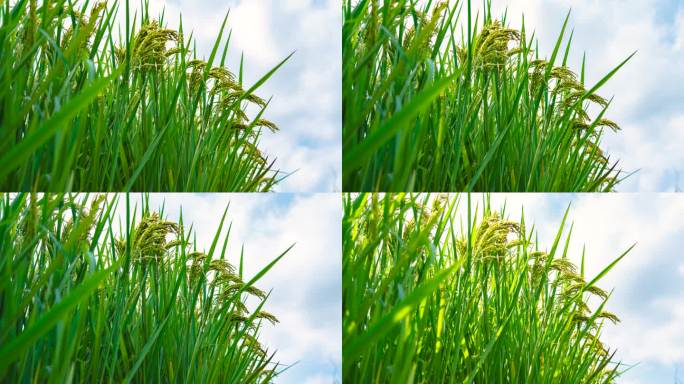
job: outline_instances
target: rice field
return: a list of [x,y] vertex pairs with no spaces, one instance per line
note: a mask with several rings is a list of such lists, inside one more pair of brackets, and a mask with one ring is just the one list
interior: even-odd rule
[[[215,211],[218,199],[197,197],[193,216],[174,206],[152,204],[151,192],[271,192],[292,173],[262,149],[274,139],[296,157],[287,167],[321,155],[319,144],[333,136],[308,129],[326,122],[297,108],[333,113],[334,96],[307,91],[330,84],[318,68],[303,64],[295,72],[283,74],[293,55],[281,40],[264,38],[264,46],[279,46],[274,67],[252,67],[231,48],[249,38],[232,35],[230,14],[224,16],[205,56],[191,26],[162,12],[153,15],[149,0],[0,0],[0,383],[287,383],[320,380],[362,384],[519,383],[612,384],[624,380],[634,354],[618,353],[610,330],[631,331],[627,308],[606,281],[631,260],[633,246],[600,260],[576,245],[568,207],[559,223],[541,229],[485,194],[476,202],[470,192],[614,192],[632,173],[607,151],[606,137],[621,134],[621,122],[612,119],[614,96],[604,90],[629,64],[636,53],[623,52],[600,77],[589,76],[591,51],[573,63],[577,49],[570,12],[556,15],[562,23],[549,51],[525,18],[493,13],[492,0],[341,0],[342,138],[342,195],[331,196],[336,206],[290,194],[271,195],[263,206],[256,197],[233,217],[258,217],[250,226],[232,227],[227,207],[216,225],[201,214]],[[300,83],[287,99],[292,111],[272,106],[263,86],[281,77]],[[284,21],[264,1],[242,11],[275,31]],[[253,271],[247,254],[233,243],[243,231],[269,259]],[[622,241],[647,223],[675,221],[649,211],[613,233]],[[329,158],[322,155],[320,167],[306,171],[292,186],[320,185]],[[296,31],[313,31],[330,20],[317,12]],[[293,136],[285,138],[270,113],[299,126]],[[302,242],[305,256],[287,264],[290,251],[290,237]],[[264,291],[274,273],[281,282],[293,277],[294,286]],[[302,45],[318,54],[324,38],[306,36]],[[313,9],[319,5],[294,1],[281,9]],[[662,272],[671,260],[661,258],[650,271]],[[256,68],[265,68],[254,83],[244,80]],[[611,225],[595,224],[585,231],[597,242],[594,230]],[[604,210],[628,222],[623,209]],[[585,213],[606,202],[595,201],[582,207]],[[331,262],[330,267],[311,261],[318,257]],[[199,221],[213,229],[195,229]],[[307,104],[308,96],[325,102]],[[129,192],[143,192],[138,201]]]
[[[258,288],[259,280],[273,268],[289,249],[252,276],[243,275],[243,254],[236,266],[225,258],[231,231],[224,228],[225,212],[209,249],[197,249],[191,223],[166,221],[163,208],[152,208],[146,196],[140,206],[132,206],[129,197],[74,195],[42,195],[21,193],[0,195],[0,377],[2,382],[63,383],[141,382],[190,383],[271,383],[286,368],[278,363],[277,356],[260,342],[259,333],[267,327],[277,326],[278,319],[268,311],[268,294]],[[124,217],[115,216],[118,204],[125,205]]]
[[602,330],[619,322],[619,314],[610,313],[609,300],[611,293],[600,286],[601,281],[632,249],[620,254],[596,275],[586,276],[584,264],[591,255],[583,255],[581,265],[574,265],[568,257],[572,227],[566,223],[567,210],[552,244],[538,244],[534,225],[521,220],[511,220],[507,212],[491,205],[487,196],[480,205],[471,201],[471,196],[391,194],[344,195],[343,243],[343,378],[347,383],[616,383],[626,367],[614,357],[616,351],[602,341]]
[[552,52],[540,52],[533,28],[508,16],[492,14],[491,2],[484,1],[480,12],[471,0],[442,1],[386,0],[344,0],[343,5],[343,185],[345,191],[447,192],[478,191],[601,192],[612,191],[628,174],[602,147],[602,137],[620,131],[619,123],[609,119],[611,98],[601,94],[602,87],[629,61],[633,54],[616,61],[614,68],[598,81],[589,83],[586,78],[587,60],[575,67],[567,59],[573,47],[568,15],[557,15],[565,19]]
[[[289,56],[253,84],[243,84],[243,64],[233,70],[226,67],[230,38],[226,16],[208,58],[198,57],[191,26],[184,26],[182,20],[166,20],[164,14],[151,15],[146,1],[134,8],[129,0],[117,2],[57,0],[53,1],[20,0],[0,2],[0,165],[0,191],[140,191],[144,192],[167,191],[268,191],[287,175],[259,147],[260,138],[278,132],[277,124],[267,119],[268,99],[258,96],[259,88],[287,62]],[[167,28],[169,21],[180,26],[177,30]],[[117,15],[124,15],[122,24],[117,22]]]

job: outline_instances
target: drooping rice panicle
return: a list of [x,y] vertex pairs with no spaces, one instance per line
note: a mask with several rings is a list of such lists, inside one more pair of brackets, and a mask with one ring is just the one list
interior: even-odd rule
[[512,28],[506,16],[498,21],[492,13],[490,1],[483,2],[483,13],[476,12],[473,0],[439,1],[419,1],[343,0],[343,187],[345,191],[445,192],[480,191],[612,191],[626,175],[600,148],[605,129],[618,130],[619,124],[604,118],[610,103],[597,92],[629,59],[594,84],[585,84],[585,62],[581,63],[581,71],[573,71],[568,61],[571,37],[567,44],[567,17],[554,49],[547,58],[537,51],[534,36],[529,36],[524,24],[518,29]]
[[[145,197],[141,206],[133,208],[127,199],[125,218],[115,214],[118,197],[73,195],[0,194],[0,277],[5,283],[0,285],[0,376],[3,382],[20,382],[28,378],[31,382],[80,383],[116,382],[220,383],[233,382],[256,384],[270,383],[286,368],[278,363],[272,351],[259,341],[259,331],[277,323],[277,318],[266,310],[265,295],[252,296],[248,304],[246,292],[261,292],[254,285],[287,251],[258,273],[256,278],[243,281],[242,272],[226,260],[225,248],[207,253],[196,251],[188,241],[194,234],[185,232],[183,224],[165,220],[163,210],[153,211]],[[237,283],[245,294],[231,292],[225,287]],[[214,239],[225,234],[219,228]]]
[[[227,23],[222,25],[209,58],[203,60],[191,48],[194,44],[181,29],[170,29],[161,15],[157,20],[150,15],[145,1],[135,13],[129,0],[120,2],[56,0],[49,2],[33,0],[3,2],[0,6],[0,165],[0,191],[222,191],[269,191],[285,176],[268,155],[244,149],[259,146],[263,126],[275,134],[277,125],[261,117],[266,111],[267,102],[256,94],[263,83],[268,80],[287,59],[280,63],[250,87],[243,84],[242,72],[227,69],[228,44],[224,44]],[[126,19],[119,25],[116,14],[126,13]],[[245,129],[230,129],[238,124]]]
[[569,259],[569,233],[564,240],[565,217],[558,230],[556,244],[544,246],[533,241],[535,234],[527,230],[524,220],[517,222],[506,219],[506,212],[493,207],[486,196],[482,207],[471,203],[469,195],[466,206],[459,206],[461,197],[457,195],[441,196],[394,194],[348,195],[344,196],[343,239],[343,374],[345,382],[450,383],[540,383],[601,384],[616,383],[623,369],[611,350],[601,342],[601,331],[607,323],[617,323],[620,318],[605,309],[609,295],[595,285],[626,253],[598,274],[599,278],[588,278]]

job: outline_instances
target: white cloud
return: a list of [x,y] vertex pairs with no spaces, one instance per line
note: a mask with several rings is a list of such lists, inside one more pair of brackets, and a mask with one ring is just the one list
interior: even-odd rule
[[272,27],[271,16],[266,7],[268,6],[265,2],[253,1],[245,1],[240,3],[236,7],[231,9],[230,18],[230,26],[233,33],[234,43],[243,50],[246,56],[255,61],[266,63],[270,63],[274,62],[278,59],[277,54],[282,53],[278,50],[273,37],[274,33]]
[[[259,247],[259,253],[275,253],[293,242],[297,242],[291,253],[284,258],[282,264],[264,279],[264,284],[278,284],[279,289],[273,292],[271,305],[275,313],[280,311],[287,326],[272,328],[265,336],[269,340],[278,345],[283,357],[293,363],[297,360],[294,356],[316,355],[320,358],[341,364],[341,339],[339,335],[341,324],[341,199],[338,195],[327,194],[308,197],[295,197],[287,212],[272,212],[254,222],[246,241]],[[255,231],[254,226],[263,229]]]
[[684,50],[684,9],[680,9],[677,15],[675,23],[676,33],[676,37],[674,45],[674,50]]

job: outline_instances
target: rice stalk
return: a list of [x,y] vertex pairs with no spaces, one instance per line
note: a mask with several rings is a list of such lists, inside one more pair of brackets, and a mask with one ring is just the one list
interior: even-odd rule
[[405,192],[410,191],[547,191],[612,191],[627,176],[600,146],[606,131],[619,132],[619,124],[606,118],[610,101],[599,94],[600,90],[632,56],[594,84],[586,84],[584,59],[579,71],[571,69],[568,60],[572,37],[567,37],[568,14],[551,56],[541,56],[534,35],[529,36],[524,21],[519,28],[512,28],[506,15],[496,20],[489,2],[483,2],[484,14],[475,16],[470,0],[450,2],[438,1],[417,2],[408,0],[391,1],[371,0],[360,1],[344,0],[343,8],[343,186],[348,192],[369,191]]
[[[229,44],[225,41],[226,25],[224,20],[209,59],[200,58],[192,48],[196,42],[184,33],[181,19],[179,30],[169,29],[163,15],[151,18],[146,1],[135,14],[128,1],[122,2],[54,0],[33,1],[4,2],[0,8],[0,163],[5,165],[0,171],[0,191],[145,191],[269,191],[286,175],[275,166],[275,161],[260,150],[259,143],[264,134],[276,134],[278,126],[264,117],[268,102],[257,94],[261,86],[287,61],[288,57],[250,87],[243,83],[243,68],[232,70],[226,67]],[[117,13],[126,11],[124,26],[115,23]]]
[[625,255],[627,251],[591,280],[568,258],[570,234],[565,235],[565,217],[559,227],[554,243],[544,246],[536,242],[534,231],[528,229],[525,222],[508,220],[505,210],[496,210],[485,196],[482,207],[469,202],[461,208],[459,195],[442,196],[389,194],[383,196],[362,194],[344,196],[343,241],[343,376],[345,382],[408,383],[616,383],[624,366],[614,358],[615,351],[602,342],[601,333],[607,323],[618,324],[619,316],[607,310],[609,294],[596,285]]
[[[165,220],[163,210],[153,211],[144,197],[142,207],[132,208],[126,196],[126,218],[117,229],[115,210],[118,200],[115,196],[5,194],[0,197],[0,276],[5,283],[0,284],[0,375],[7,382],[67,382],[270,383],[286,368],[276,361],[275,354],[260,341],[259,333],[267,326],[277,324],[277,317],[265,310],[267,295],[255,286],[261,276],[268,272],[287,251],[249,280],[226,259],[225,249],[206,253],[196,250],[188,240],[194,236],[183,224]],[[221,236],[223,219],[214,239]],[[256,306],[246,304],[249,297]]]

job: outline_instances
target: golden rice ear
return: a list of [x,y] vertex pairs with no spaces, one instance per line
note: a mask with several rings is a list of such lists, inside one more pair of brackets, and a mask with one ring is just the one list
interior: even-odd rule
[[260,311],[256,314],[256,318],[264,319],[269,321],[270,322],[274,325],[278,323],[279,323],[279,321],[276,317],[276,316],[266,311]]
[[258,346],[259,349],[261,349],[261,345],[253,335],[249,334],[244,334],[242,337],[243,344],[244,344],[251,347]]
[[566,82],[573,83],[577,81],[577,75],[572,71],[566,67],[556,67],[551,70],[551,77],[556,79],[562,82]]
[[597,335],[593,334],[594,333],[587,332],[584,338],[598,353],[604,356],[607,356],[608,352],[608,350],[605,346],[600,340]]
[[268,128],[271,132],[275,132],[279,131],[279,129],[276,125],[276,124],[268,120],[264,119],[259,119],[253,124],[256,126],[264,127]]
[[245,289],[245,293],[246,292],[263,300],[264,299],[266,298],[266,293],[263,291],[253,286],[249,286]]
[[[23,33],[24,33],[22,42],[20,44],[20,52],[29,51],[33,45],[36,31],[36,28],[39,24],[37,12],[37,0],[31,0],[29,3],[29,21],[25,27]],[[2,1],[0,1],[0,7],[1,5]]]
[[620,126],[618,124],[611,120],[605,119],[600,119],[597,124],[597,126],[602,126],[607,127],[613,130],[613,131],[617,131],[621,130]]
[[214,278],[213,282],[219,285],[224,285],[228,287],[233,284],[244,284],[240,276],[234,273],[230,272],[219,272]]
[[229,275],[233,275],[236,271],[233,265],[228,262],[224,260],[212,260],[209,265],[209,269],[217,272]]
[[615,324],[619,323],[620,321],[619,317],[613,313],[606,311],[601,311],[597,317],[598,318],[606,319],[614,323]]
[[582,326],[590,321],[590,317],[585,315],[581,312],[577,312],[571,315],[571,316],[573,323],[577,324],[577,326]]
[[[521,33],[517,30],[503,27],[500,21],[496,20],[484,25],[480,34],[474,38],[471,48],[465,46],[457,48],[457,55],[461,63],[467,60],[469,50],[472,49],[472,61],[476,69],[485,70],[491,69],[496,70],[500,69],[514,62],[515,57],[519,54],[524,51],[520,46]],[[517,42],[515,46],[510,47],[511,42]]]
[[[137,35],[132,37],[131,60],[134,70],[143,71],[154,71],[163,69],[165,63],[165,59],[169,56],[169,51],[173,51],[179,49],[183,49],[178,44],[180,36],[175,30],[161,28],[157,19],[143,25]],[[168,42],[176,42],[177,44],[169,50],[167,47]]]
[[571,275],[576,275],[576,268],[574,264],[567,259],[554,259],[551,263],[550,268],[564,274]]
[[596,94],[591,94],[586,98],[589,100],[600,105],[601,107],[606,108],[608,105],[608,101],[604,98]]
[[165,54],[165,56],[169,57],[174,56],[178,54],[183,52],[183,49],[181,48],[171,48],[173,49],[169,49]]
[[[249,120],[245,112],[241,109],[237,109],[232,111],[234,119],[239,123],[244,123],[248,121]],[[220,109],[221,111],[220,105],[217,105],[217,112],[218,114]]]
[[254,144],[248,141],[244,141],[242,145],[243,151],[253,157],[256,161],[263,165],[265,165],[267,161],[266,157],[264,155]]
[[544,69],[548,64],[549,63],[545,60],[541,59],[537,59],[530,61],[529,66],[529,67],[534,70],[540,68]]
[[[163,262],[164,255],[171,249],[183,243],[181,239],[175,238],[168,240],[167,235],[178,235],[181,229],[177,223],[164,220],[161,219],[158,213],[154,212],[143,217],[138,225],[133,227],[131,231],[132,240],[130,253],[133,257],[133,262],[146,263],[150,262],[159,263]],[[124,242],[120,241],[116,244],[122,244],[122,251]]]
[[601,298],[606,301],[608,297],[608,293],[602,289],[596,286],[585,287],[585,291]]
[[250,93],[244,98],[247,100],[262,107],[262,108],[266,106],[266,101],[256,95]]
[[[502,219],[498,213],[494,212],[484,217],[481,224],[473,229],[473,239],[471,243],[471,247],[472,253],[476,260],[485,261],[491,260],[502,261],[508,254],[510,250],[521,244],[520,237],[522,233],[520,223]],[[458,246],[460,253],[464,254],[467,249],[467,239],[462,239]]]

